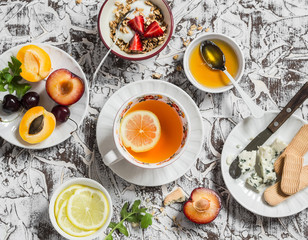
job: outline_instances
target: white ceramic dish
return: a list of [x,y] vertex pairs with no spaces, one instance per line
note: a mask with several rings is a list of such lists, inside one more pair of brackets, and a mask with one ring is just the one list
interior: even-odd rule
[[[68,54],[62,50],[48,44],[36,43],[34,44],[45,50],[49,55],[51,59],[52,71],[62,68],[66,68],[83,79],[85,84],[85,91],[81,99],[76,103],[69,107],[71,113],[70,118],[74,120],[79,125],[81,124],[86,114],[89,100],[89,93],[87,80],[85,75],[78,63]],[[76,129],[76,124],[69,120],[67,122],[57,125],[51,136],[45,140],[37,144],[30,144],[22,140],[19,134],[18,127],[22,116],[12,122],[8,123],[0,123],[0,136],[4,139],[12,144],[23,148],[32,149],[42,149],[54,146],[64,141],[70,137],[72,131]],[[46,81],[43,80],[36,83],[28,83],[33,87],[28,91],[34,91],[40,94],[40,100],[39,105],[44,107],[47,111],[51,111],[53,106],[57,105],[48,95],[45,89],[45,85]],[[0,57],[0,70],[8,66],[8,61],[11,61],[11,56],[16,56],[20,48],[29,44],[27,44],[14,47],[3,53]],[[2,101],[3,97],[9,92],[0,92],[0,98]]]
[[[266,112],[263,118],[257,119],[249,117],[240,122],[231,132],[225,142],[222,153],[221,162],[221,167],[223,178],[228,189],[234,198],[244,207],[250,211],[259,215],[267,217],[283,217],[292,215],[297,213],[308,207],[308,188],[297,193],[278,205],[273,207],[266,203],[263,198],[263,192],[257,193],[245,187],[245,181],[249,174],[242,175],[239,179],[233,179],[229,174],[229,165],[225,162],[228,156],[237,156],[246,145],[251,141],[250,138],[253,138],[266,128],[278,113],[274,112]],[[280,127],[277,132],[272,135],[264,144],[271,144],[277,137],[288,144],[303,125],[306,124],[306,121],[293,115]],[[308,165],[308,154],[306,154],[304,158],[304,165]],[[237,144],[242,147],[238,149]]]
[[[152,57],[156,55],[164,49],[167,45],[173,33],[174,23],[172,12],[167,1],[163,0],[151,0],[151,2],[160,8],[164,17],[164,20],[168,26],[167,29],[167,34],[164,43],[152,50],[146,53],[142,54],[128,54],[123,51],[121,51],[119,47],[115,45],[112,49],[112,53],[124,59],[131,60],[144,60]],[[116,1],[117,0],[106,0],[102,6],[98,18],[98,29],[101,39],[106,47],[109,49],[112,44],[112,40],[110,37],[110,31],[109,22],[113,13],[112,9]]]
[[230,45],[235,52],[237,56],[239,64],[238,69],[237,75],[233,78],[237,81],[238,81],[240,80],[244,72],[245,60],[243,54],[241,50],[235,41],[231,38],[225,35],[216,33],[205,33],[192,41],[187,48],[184,55],[183,64],[185,73],[190,82],[196,87],[201,90],[206,92],[215,93],[219,93],[224,92],[229,90],[234,87],[231,83],[227,86],[216,88],[210,88],[203,85],[196,80],[193,76],[190,70],[189,65],[189,61],[192,51],[202,42],[206,40],[220,40],[225,42]]
[[[87,178],[74,178],[63,183],[55,190],[50,200],[49,207],[49,216],[52,224],[59,234],[67,239],[74,240],[87,240],[94,239],[100,236],[103,236],[103,234],[110,222],[113,214],[113,210],[112,201],[110,196],[106,189],[99,183],[97,181]],[[75,184],[79,184],[95,188],[103,192],[107,199],[109,206],[109,214],[106,221],[104,225],[94,233],[92,235],[84,237],[74,237],[64,232],[58,225],[55,217],[54,210],[55,202],[59,194],[65,189],[70,186]]]
[[203,144],[204,132],[201,115],[194,101],[181,89],[170,83],[158,80],[151,80],[147,81],[140,81],[129,84],[113,94],[105,104],[100,113],[97,123],[97,127],[96,134],[98,146],[101,156],[103,156],[112,149],[115,149],[115,143],[111,140],[113,137],[113,125],[114,119],[119,109],[123,103],[133,96],[151,91],[158,92],[169,95],[177,100],[186,110],[190,120],[191,132],[189,142],[187,143],[187,147],[179,159],[173,163],[165,167],[157,169],[142,169],[131,164],[126,161],[122,161],[109,166],[112,170],[112,171],[125,180],[136,185],[147,186],[159,186],[174,181],[183,175],[191,168],[200,152]]

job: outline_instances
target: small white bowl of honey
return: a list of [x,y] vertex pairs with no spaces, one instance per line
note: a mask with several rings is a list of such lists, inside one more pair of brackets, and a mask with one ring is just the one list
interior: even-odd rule
[[203,91],[213,93],[219,93],[224,92],[230,90],[233,86],[229,79],[223,72],[219,70],[215,70],[211,69],[203,59],[200,52],[200,45],[203,41],[208,40],[212,41],[221,49],[225,56],[225,64],[226,68],[236,81],[240,80],[242,76],[244,71],[245,61],[243,54],[237,43],[231,38],[225,35],[216,33],[207,33],[198,37],[192,41],[186,50],[184,56],[184,67],[185,73],[187,77],[194,86]]

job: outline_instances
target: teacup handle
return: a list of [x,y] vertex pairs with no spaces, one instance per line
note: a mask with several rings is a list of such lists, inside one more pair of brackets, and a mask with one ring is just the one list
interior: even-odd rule
[[118,162],[124,159],[123,157],[118,150],[114,149],[116,150],[111,150],[106,154],[104,155],[103,160],[104,164],[107,166],[109,166]]

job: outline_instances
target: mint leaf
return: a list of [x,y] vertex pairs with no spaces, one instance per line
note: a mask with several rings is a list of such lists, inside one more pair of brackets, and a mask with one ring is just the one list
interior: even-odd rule
[[4,87],[5,85],[4,84],[0,82],[0,92],[4,92],[7,91]]
[[113,239],[112,235],[107,235],[104,240],[113,240]]
[[128,206],[128,202],[126,202],[122,208],[120,214],[121,214],[121,218],[126,218],[127,217],[129,213],[127,212]]
[[11,62],[8,62],[8,65],[14,76],[16,76],[20,75],[21,71],[22,72],[21,68],[20,68],[22,64],[16,57],[12,56],[11,57],[12,64]]
[[4,92],[7,91],[12,94],[12,93],[16,92],[16,94],[19,98],[23,96],[31,87],[28,83],[21,83],[19,82],[23,79],[20,75],[21,71],[22,71],[21,67],[22,63],[15,57],[11,55],[11,62],[7,62],[9,67],[5,68],[0,71],[0,91]]
[[129,235],[127,228],[123,225],[123,222],[117,225],[117,229],[123,234],[126,236],[130,236]]
[[137,214],[134,214],[126,218],[126,221],[131,223],[134,222],[136,223],[140,222],[140,221]]
[[153,218],[152,214],[146,213],[142,218],[140,224],[141,228],[145,229],[146,228],[150,225],[152,225],[152,216]]
[[139,212],[139,206],[141,202],[140,200],[135,200],[132,206],[132,211],[135,212]]
[[108,227],[113,228],[115,228],[117,224],[118,223],[112,222],[111,221]]
[[116,230],[117,230],[126,236],[130,236],[129,235],[127,228],[123,225],[124,221],[131,222],[140,223],[140,226],[144,229],[148,227],[148,226],[152,224],[152,215],[148,213],[146,213],[147,208],[140,208],[140,205],[141,201],[139,200],[135,200],[131,208],[132,209],[128,209],[129,203],[127,202],[124,204],[122,208],[120,213],[121,217],[121,221],[118,223],[111,222],[109,225],[110,229],[111,227],[112,229],[106,237],[105,240],[112,240],[112,233]]
[[23,96],[30,88],[31,90],[31,86],[30,85],[25,83],[23,84],[18,83],[14,81],[13,80],[12,85],[14,90],[15,88],[16,94],[19,98]]

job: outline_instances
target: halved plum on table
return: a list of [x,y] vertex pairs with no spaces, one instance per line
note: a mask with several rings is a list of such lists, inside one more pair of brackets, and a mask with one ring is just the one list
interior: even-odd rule
[[57,103],[61,105],[66,106],[71,105],[77,102],[82,96],[85,90],[85,86],[83,80],[79,77],[73,73],[66,69],[59,69],[50,74],[46,82],[46,90],[49,96]]
[[193,190],[191,194],[190,199],[184,205],[183,210],[186,217],[191,221],[198,224],[204,224],[212,222],[217,216],[221,208],[221,202],[220,198],[216,192],[210,189],[208,189],[200,187]]

